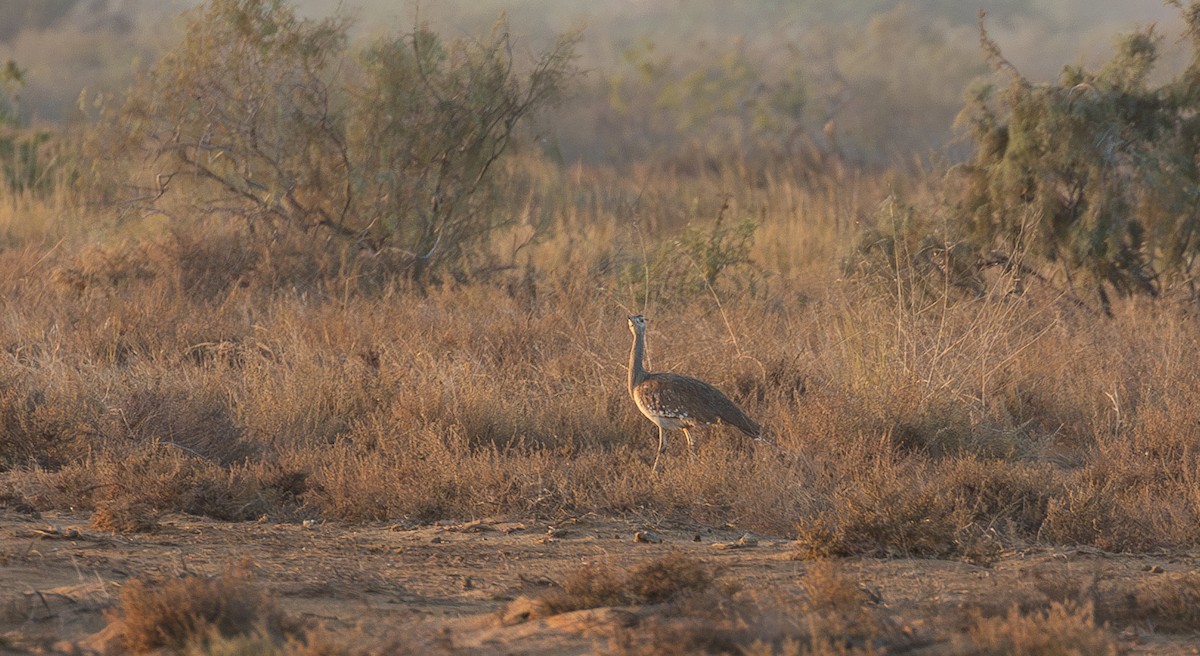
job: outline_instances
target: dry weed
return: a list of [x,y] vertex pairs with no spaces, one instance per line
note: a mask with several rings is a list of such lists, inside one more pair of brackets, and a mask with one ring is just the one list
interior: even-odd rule
[[121,592],[119,608],[109,614],[109,622],[121,622],[123,645],[132,652],[140,653],[161,648],[180,650],[199,642],[209,641],[216,637],[253,636],[257,630],[261,635],[282,636],[282,617],[271,599],[254,585],[252,576],[246,566],[239,566],[212,578],[190,575],[165,581],[154,582],[138,579],[129,582]]
[[812,516],[801,519],[796,528],[796,556],[807,559],[863,554],[886,556],[947,556],[953,554],[960,529],[965,523],[962,513],[956,510],[953,499],[945,495],[943,490],[928,482],[927,475],[916,466],[883,458],[876,460],[870,473],[864,472],[832,496],[827,507]]
[[636,626],[617,632],[610,646],[615,653],[670,655],[678,654],[833,655],[886,653],[893,649],[900,651],[913,643],[913,637],[897,629],[898,624],[873,593],[869,593],[835,561],[820,561],[810,565],[801,583],[806,595],[798,607],[764,596],[758,591],[702,595],[674,609],[674,613],[652,615]]
[[567,574],[558,587],[546,593],[539,601],[542,612],[549,615],[592,608],[641,604],[661,604],[679,601],[689,596],[703,593],[713,588],[714,577],[707,567],[689,557],[674,552],[627,569],[621,569],[606,561],[595,561]]
[[1200,630],[1200,572],[1193,571],[1188,573],[1159,575],[1129,589],[1120,591],[1110,596],[1112,608],[1108,613],[1113,621],[1136,622],[1155,631],[1182,633],[1190,633]]
[[956,641],[952,653],[975,656],[1079,656],[1100,655],[1115,656],[1121,652],[1120,645],[1109,632],[1095,623],[1092,606],[1088,604],[1079,607],[1069,604],[1053,603],[1048,610],[1024,614],[1015,608],[1005,616],[980,619],[966,634]]

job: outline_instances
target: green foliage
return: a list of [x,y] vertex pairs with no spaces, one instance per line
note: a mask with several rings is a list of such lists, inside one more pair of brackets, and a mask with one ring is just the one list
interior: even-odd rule
[[888,11],[866,17],[850,26],[826,30],[814,36],[810,50],[827,55],[815,58],[823,71],[813,75],[813,97],[824,99],[819,112],[835,122],[837,146],[851,159],[881,166],[894,165],[897,160],[925,155],[930,151],[944,146],[950,137],[948,130],[962,104],[963,88],[987,70],[970,44],[961,37],[962,28],[947,23],[947,15],[928,8],[956,2],[900,3]]
[[708,231],[690,227],[685,230],[678,243],[692,264],[699,267],[704,284],[709,287],[716,284],[721,272],[730,267],[750,263],[750,252],[758,225],[751,219],[747,218],[732,226],[724,224],[725,206],[712,226]]
[[1195,57],[1191,66],[1176,78],[1156,87],[1150,80],[1160,40],[1151,27],[1118,39],[1114,58],[1096,71],[1067,66],[1056,83],[1033,85],[1003,58],[997,45],[982,31],[982,44],[996,71],[1007,78],[1007,85],[987,84],[977,88],[958,119],[977,149],[974,161],[956,170],[950,184],[962,189],[954,205],[965,235],[982,252],[1014,253],[1016,243],[1039,261],[1061,268],[1066,284],[1093,288],[1107,311],[1110,293],[1157,295],[1176,282],[1191,282],[1194,262],[1200,253],[1200,195],[1196,155],[1200,146],[1200,13],[1193,4],[1186,13]]
[[7,126],[15,126],[18,120],[16,105],[16,91],[25,84],[25,71],[19,68],[16,62],[10,59],[5,63],[4,67],[0,72],[0,125]]
[[354,163],[354,195],[369,205],[372,237],[385,238],[407,250],[423,266],[427,261],[461,259],[478,237],[511,222],[511,218],[495,212],[489,200],[495,178],[494,167],[509,146],[517,123],[534,111],[556,101],[570,74],[577,33],[563,34],[548,52],[540,54],[523,80],[514,73],[513,46],[507,23],[500,21],[486,38],[446,44],[424,26],[407,35],[379,40],[363,54],[366,83],[352,94],[355,100],[349,143]]
[[791,42],[772,55],[783,58],[782,63],[772,69],[765,65],[764,58],[740,37],[723,46],[702,46],[705,51],[702,57],[680,57],[663,53],[651,39],[643,38],[623,52],[624,68],[606,78],[610,109],[628,125],[630,141],[667,143],[673,146],[704,144],[709,150],[770,144],[786,146],[799,136],[802,119],[808,104],[807,90],[801,68],[803,59],[798,48]]
[[50,189],[53,170],[56,166],[50,134],[44,131],[21,128],[18,93],[26,82],[26,71],[20,68],[14,60],[8,60],[0,71],[0,183],[11,195],[29,191],[45,191]]
[[747,267],[753,264],[750,254],[758,224],[749,217],[732,224],[727,224],[724,218],[729,204],[724,204],[715,221],[707,228],[688,226],[678,238],[663,242],[641,262],[627,267],[621,271],[621,284],[632,289],[639,302],[652,295],[661,300],[686,299],[716,288],[723,273],[738,267]]
[[[330,103],[330,83],[335,63],[345,49],[345,22],[330,18],[319,22],[301,19],[280,0],[215,0],[189,14],[184,39],[130,89],[122,106],[108,106],[98,135],[103,155],[120,161],[128,156],[154,158],[150,172],[155,182],[142,194],[155,204],[179,183],[202,191],[215,210],[240,214],[252,223],[340,226],[348,209],[347,175],[346,149],[340,138],[341,115]],[[128,175],[124,170],[112,170],[118,176]]]
[[570,72],[575,34],[564,35],[521,76],[516,70],[512,40],[503,22],[487,38],[447,44],[423,26],[406,35],[381,39],[355,59],[347,41],[346,19],[302,20],[284,0],[213,0],[189,15],[185,39],[131,89],[122,107],[110,107],[98,138],[102,156],[137,164],[130,156],[151,162],[141,173],[144,188],[132,206],[143,211],[170,211],[168,191],[184,186],[186,210],[224,213],[243,220],[253,229],[320,231],[373,251],[392,250],[415,277],[446,263],[460,264],[502,220],[480,209],[496,178],[496,164],[507,149],[522,118],[555,100]]

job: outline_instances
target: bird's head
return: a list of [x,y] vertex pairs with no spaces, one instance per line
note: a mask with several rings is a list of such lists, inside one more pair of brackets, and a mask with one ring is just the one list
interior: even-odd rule
[[628,321],[631,332],[636,335],[639,331],[645,331],[646,321],[644,316],[639,314],[640,315],[632,315],[628,316]]

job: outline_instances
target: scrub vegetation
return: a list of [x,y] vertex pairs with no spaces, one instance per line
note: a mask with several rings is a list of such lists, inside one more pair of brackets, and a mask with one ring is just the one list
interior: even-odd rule
[[[959,48],[962,23],[921,24],[924,14],[907,4],[877,9],[864,37],[874,50],[832,50],[816,69],[811,42],[766,61],[755,42],[706,43],[703,56],[672,55],[647,39],[630,46],[605,70],[592,70],[584,29],[530,44],[513,16],[474,36],[446,36],[424,23],[365,38],[349,17],[309,18],[281,0],[211,0],[183,16],[184,35],[115,90],[83,99],[84,116],[70,125],[30,127],[19,102],[30,73],[11,61],[0,87],[0,508],[89,512],[98,531],[155,532],[165,517],[182,513],[229,521],[439,522],[489,516],[560,518],[589,514],[737,527],[790,540],[796,560],[850,557],[953,559],[988,567],[1019,548],[1091,548],[1112,552],[1187,552],[1200,542],[1199,336],[1194,265],[1200,252],[1200,6],[1176,6],[1191,63],[1163,71],[1165,37],[1149,26],[1117,39],[1107,62],[1067,65],[1053,81],[1037,82],[1014,65],[991,29],[1010,30],[1018,9],[977,20],[978,48]],[[615,637],[612,650],[771,653],[874,653],[912,649],[914,640],[835,566],[812,569],[803,632],[777,631],[764,597],[750,601],[698,561],[668,558],[639,568],[598,565],[571,575],[540,604],[548,615],[601,606],[673,604],[656,631]],[[1055,593],[970,616],[945,643],[952,653],[1117,653],[1109,623],[1143,621],[1164,632],[1196,630],[1194,579],[1185,577],[1135,589]],[[209,649],[304,644],[240,571],[220,579],[137,583],[120,596],[131,648]],[[749,445],[733,432],[705,431],[692,458],[681,438],[671,443],[662,473],[651,475],[657,433],[629,400],[624,384],[630,313],[648,315],[653,369],[685,372],[716,384],[766,428],[768,442]],[[847,129],[847,124],[886,129],[857,101],[867,92],[889,117],[954,120],[961,142],[934,158],[915,141]],[[923,68],[898,79],[864,59],[882,47],[892,65],[919,51]],[[687,623],[698,595],[733,614]],[[47,3],[23,16],[31,28],[58,20]],[[915,97],[955,99],[952,113],[914,104]],[[826,16],[843,31],[854,21]]]

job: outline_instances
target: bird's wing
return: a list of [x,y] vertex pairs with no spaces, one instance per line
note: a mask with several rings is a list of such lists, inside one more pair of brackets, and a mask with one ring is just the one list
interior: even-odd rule
[[709,384],[694,378],[677,374],[654,374],[641,384],[648,387],[646,391],[652,393],[664,410],[677,414],[685,413],[688,418],[699,423],[712,424],[720,422],[728,424],[753,437],[757,437],[760,432],[758,424],[748,417],[737,405],[718,389]]

